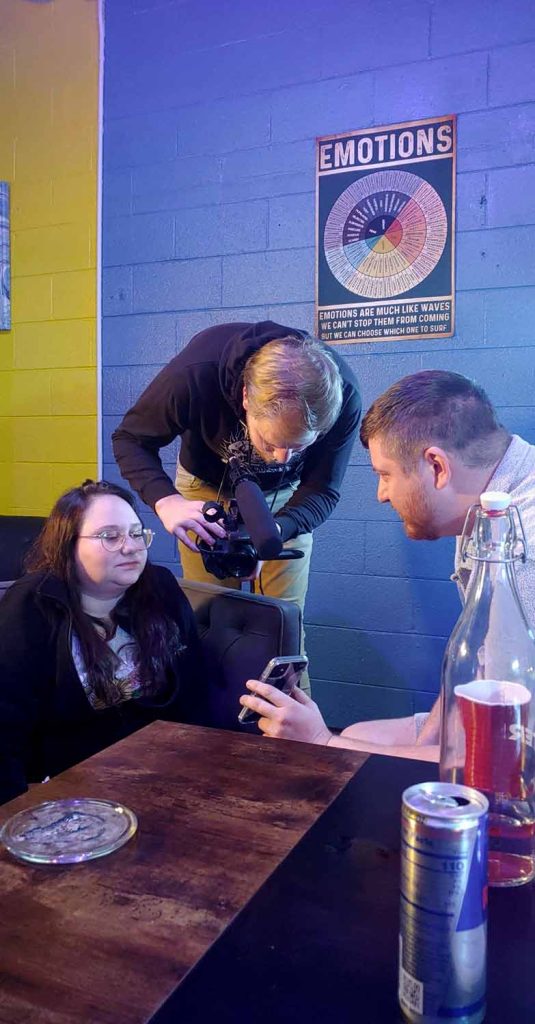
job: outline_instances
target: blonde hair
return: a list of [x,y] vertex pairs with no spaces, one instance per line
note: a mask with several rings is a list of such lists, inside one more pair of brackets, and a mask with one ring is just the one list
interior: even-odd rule
[[244,383],[247,394],[249,413],[258,418],[285,420],[289,415],[297,418],[304,431],[325,433],[332,427],[338,417],[342,405],[343,385],[341,374],[334,359],[317,339],[309,337],[288,336],[265,343],[247,362],[244,371]]

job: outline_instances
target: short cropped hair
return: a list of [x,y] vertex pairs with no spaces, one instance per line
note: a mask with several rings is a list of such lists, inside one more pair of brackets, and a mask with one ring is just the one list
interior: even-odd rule
[[497,419],[495,410],[483,389],[474,382],[455,372],[436,370],[426,370],[402,378],[376,399],[364,417],[360,431],[361,443],[368,449],[370,438],[379,437],[388,445],[389,452],[408,472],[413,468],[425,449],[431,445],[437,445],[457,455],[467,467],[485,467],[496,463],[503,455],[511,437]]
[[289,335],[266,343],[248,359],[244,372],[244,382],[247,393],[249,411],[255,416],[261,418],[285,420],[289,415],[296,416],[304,431],[325,433],[335,424],[341,410],[343,395],[343,384],[341,374],[333,357],[316,338]]

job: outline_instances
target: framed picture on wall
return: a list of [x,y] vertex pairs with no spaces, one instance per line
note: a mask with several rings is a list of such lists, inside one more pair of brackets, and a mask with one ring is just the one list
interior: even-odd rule
[[319,138],[317,142],[316,293],[317,335],[331,344],[452,337],[454,329],[454,267],[456,120],[454,114]]
[[10,263],[10,202],[9,183],[0,181],[0,330],[7,331],[11,329],[11,312]]

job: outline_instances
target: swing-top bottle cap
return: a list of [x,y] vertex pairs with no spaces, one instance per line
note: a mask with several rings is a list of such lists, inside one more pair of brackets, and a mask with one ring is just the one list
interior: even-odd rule
[[506,510],[511,505],[511,495],[505,492],[495,491],[487,491],[480,495],[480,503],[482,508],[490,512],[494,511],[496,512]]

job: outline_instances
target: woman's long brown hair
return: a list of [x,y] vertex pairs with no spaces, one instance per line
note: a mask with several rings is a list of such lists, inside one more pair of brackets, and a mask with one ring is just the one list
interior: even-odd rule
[[[137,512],[133,496],[125,489],[110,482],[86,480],[81,486],[69,490],[59,498],[25,559],[25,569],[29,572],[47,572],[61,579],[66,587],[73,628],[79,640],[88,676],[89,685],[97,698],[108,706],[117,703],[118,693],[114,681],[114,670],[117,664],[117,658],[82,609],[75,559],[75,548],[83,518],[91,501],[100,496],[109,495],[117,496],[126,502]],[[178,653],[184,646],[180,624],[170,616],[160,595],[155,581],[153,568],[148,562],[138,580],[126,592],[113,611],[112,618],[123,625],[136,642],[139,654],[139,670],[145,693],[155,697],[162,696],[169,678],[169,673]]]

